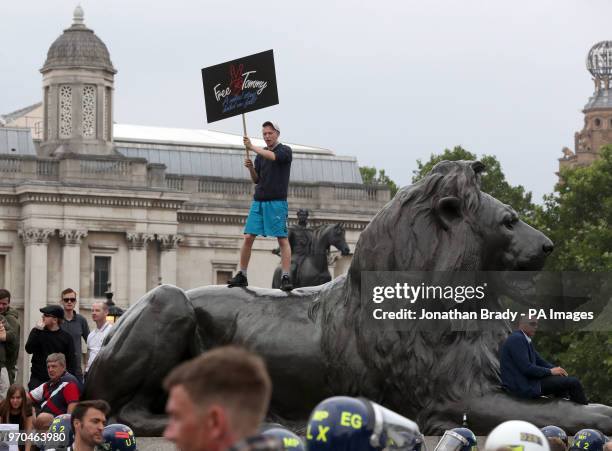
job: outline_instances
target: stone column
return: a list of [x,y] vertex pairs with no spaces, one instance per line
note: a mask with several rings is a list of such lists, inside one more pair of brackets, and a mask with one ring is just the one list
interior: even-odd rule
[[169,234],[167,235],[158,235],[158,239],[160,242],[160,273],[161,283],[176,285],[177,273],[177,249],[179,244],[184,238],[180,235]]
[[[67,230],[59,230],[59,236],[62,242],[62,281],[61,288],[62,290],[69,287],[73,289],[77,292],[79,297],[81,296],[80,289],[80,247],[83,238],[87,236],[87,231],[83,230]],[[75,308],[78,312],[78,307],[80,303],[77,303]]]
[[[21,343],[24,345],[32,328],[41,320],[41,314],[39,310],[47,304],[47,250],[50,236],[54,233],[54,229],[23,228],[18,231],[18,235],[23,241],[25,249],[25,279],[24,308],[24,321],[22,332]],[[22,361],[22,381],[24,385],[28,383],[30,372],[30,355],[23,352],[21,357]]]
[[137,302],[146,292],[146,266],[147,268],[146,244],[153,239],[153,236],[145,233],[126,233],[126,237],[128,245],[128,257],[129,261],[128,274],[128,300],[129,306]]

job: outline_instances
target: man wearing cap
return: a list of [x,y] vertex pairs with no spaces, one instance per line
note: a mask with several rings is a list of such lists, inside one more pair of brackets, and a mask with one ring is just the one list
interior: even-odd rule
[[63,353],[66,359],[68,371],[73,374],[76,368],[74,348],[73,340],[70,334],[60,329],[60,324],[64,317],[64,311],[60,305],[52,305],[41,308],[42,320],[30,332],[25,348],[26,352],[32,355],[31,377],[28,386],[30,391],[49,380],[47,369],[47,358],[50,354],[57,353]]
[[252,246],[257,235],[277,237],[280,249],[282,274],[280,288],[285,291],[289,291],[293,288],[289,273],[291,258],[291,251],[288,239],[287,219],[288,215],[287,195],[292,157],[292,151],[290,147],[279,142],[280,126],[267,120],[263,125],[263,138],[267,147],[261,148],[253,145],[248,137],[244,136],[244,144],[247,149],[257,154],[254,163],[247,157],[244,164],[249,171],[252,181],[256,184],[254,196],[244,230],[244,239],[240,254],[240,270],[228,283],[228,287],[244,287],[248,285],[247,276],[247,269],[250,259]]

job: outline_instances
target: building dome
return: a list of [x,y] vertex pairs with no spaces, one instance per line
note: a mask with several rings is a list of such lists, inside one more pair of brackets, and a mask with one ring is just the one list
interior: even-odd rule
[[55,40],[48,51],[47,58],[41,70],[44,73],[52,69],[79,68],[87,68],[102,69],[114,74],[116,72],[110,59],[110,55],[106,46],[100,38],[96,36],[93,31],[85,26],[83,18],[83,9],[78,5],[74,12],[73,23],[71,27],[65,30],[62,35]]
[[595,79],[608,78],[612,77],[612,41],[601,41],[593,46],[590,50],[587,57],[586,64],[588,70]]

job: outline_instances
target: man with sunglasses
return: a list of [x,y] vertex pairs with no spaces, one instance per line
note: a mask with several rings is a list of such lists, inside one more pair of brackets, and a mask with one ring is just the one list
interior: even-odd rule
[[69,333],[73,340],[75,353],[76,369],[73,374],[82,384],[83,380],[82,363],[83,358],[82,347],[82,337],[86,343],[90,331],[87,321],[84,317],[75,311],[77,300],[77,292],[71,288],[67,288],[61,292],[61,300],[64,313],[64,320],[61,325],[61,329]]
[[62,353],[66,357],[67,367],[68,371],[72,374],[75,370],[76,365],[75,358],[74,346],[72,338],[66,331],[61,330],[60,325],[64,317],[64,310],[59,305],[51,305],[39,309],[43,315],[42,320],[37,326],[32,329],[25,345],[25,349],[27,353],[32,354],[31,376],[28,385],[29,389],[32,390],[49,380],[47,365],[47,357],[52,354],[57,353]]
[[524,315],[519,318],[518,329],[510,335],[502,346],[500,358],[500,364],[502,384],[505,389],[518,396],[525,398],[536,398],[543,395],[551,395],[561,397],[567,397],[572,401],[581,404],[588,404],[582,385],[577,378],[569,376],[566,370],[550,363],[545,360],[537,353],[532,342],[538,326],[538,320]]

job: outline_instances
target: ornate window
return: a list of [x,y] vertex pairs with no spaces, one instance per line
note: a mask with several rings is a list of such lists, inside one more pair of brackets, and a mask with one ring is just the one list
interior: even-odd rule
[[600,128],[601,126],[601,119],[597,118],[595,118],[594,121],[594,127],[596,128]]
[[59,107],[60,113],[60,123],[59,132],[60,138],[70,138],[72,135],[72,87],[70,86],[64,85],[60,87],[60,95],[59,93],[60,103]]
[[95,138],[96,134],[96,89],[95,85],[86,85],[83,89],[82,102],[83,137]]
[[49,87],[47,86],[44,90],[44,140],[48,140],[51,139],[52,131],[51,132],[50,118],[49,113],[50,115],[49,98]]
[[104,123],[103,129],[104,131],[104,139],[110,142],[111,138],[111,129],[112,125],[111,120],[112,116],[111,103],[112,98],[111,97],[111,88],[107,87],[106,89],[105,87],[104,109],[103,119]]

